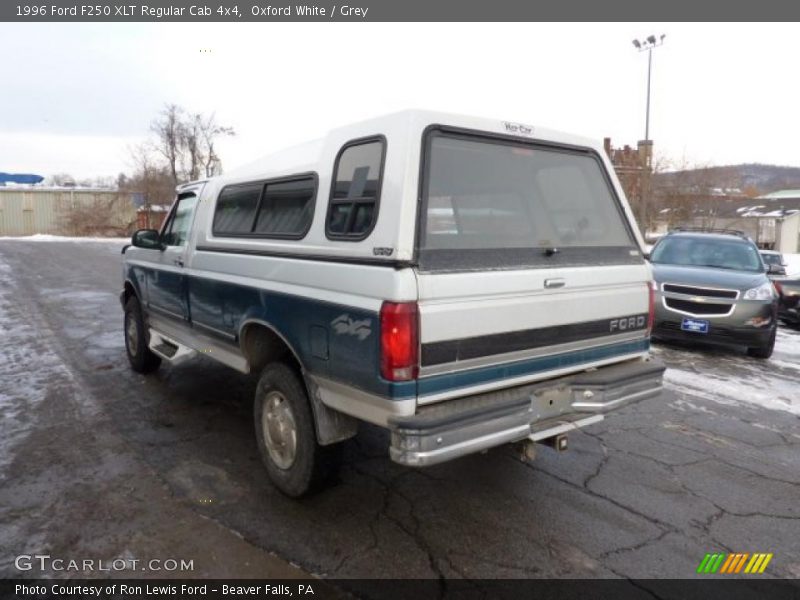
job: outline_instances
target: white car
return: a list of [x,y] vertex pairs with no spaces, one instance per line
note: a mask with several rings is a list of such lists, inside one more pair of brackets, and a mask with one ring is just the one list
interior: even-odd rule
[[271,479],[286,495],[300,496],[324,481],[338,460],[341,442],[356,434],[359,421],[373,423],[391,431],[389,455],[396,462],[414,467],[434,464],[510,442],[522,442],[529,456],[535,442],[550,442],[563,449],[568,431],[600,421],[605,412],[660,393],[664,366],[648,354],[654,294],[642,240],[614,172],[600,143],[522,124],[410,110],[334,130],[324,138],[269,157],[235,173],[182,186],[161,231],[139,230],[124,254],[125,338],[131,366],[140,373],[154,370],[163,359],[174,364],[200,354],[243,372],[261,372],[254,410],[258,444]]

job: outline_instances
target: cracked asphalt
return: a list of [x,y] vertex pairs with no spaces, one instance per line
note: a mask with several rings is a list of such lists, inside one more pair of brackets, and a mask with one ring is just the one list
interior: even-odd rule
[[194,570],[181,576],[288,577],[313,574],[326,578],[435,578],[443,588],[454,578],[690,578],[706,552],[773,552],[774,556],[765,577],[800,578],[800,416],[795,412],[748,400],[749,388],[785,403],[800,402],[800,332],[782,329],[774,360],[756,363],[743,354],[660,346],[655,349],[671,368],[663,397],[628,407],[570,438],[570,451],[560,454],[543,446],[535,463],[523,463],[510,446],[420,471],[393,465],[387,457],[388,435],[368,425],[347,445],[341,477],[329,490],[301,502],[284,498],[270,485],[255,448],[251,410],[255,380],[204,359],[143,377],[130,371],[124,353],[119,302],[121,243],[0,241],[0,577],[35,576],[15,569],[14,556],[27,553],[110,560],[116,557],[193,559]]

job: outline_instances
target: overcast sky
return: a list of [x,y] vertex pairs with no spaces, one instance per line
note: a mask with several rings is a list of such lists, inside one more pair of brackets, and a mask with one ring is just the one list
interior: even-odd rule
[[633,144],[644,136],[647,59],[631,45],[632,38],[667,33],[665,44],[654,51],[651,130],[657,152],[679,162],[718,164],[754,162],[800,165],[800,82],[796,42],[800,26],[792,24],[685,25],[681,24],[396,24],[371,23],[196,24],[18,24],[0,23],[0,53],[4,64],[0,81],[0,171],[52,174],[64,171],[78,177],[112,176],[130,169],[128,148],[147,136],[149,123],[167,101],[194,111],[215,112],[220,122],[234,127],[238,135],[220,148],[225,167],[231,168],[286,146],[322,136],[331,127],[406,108],[426,108],[523,122],[599,138],[611,136],[615,145]]

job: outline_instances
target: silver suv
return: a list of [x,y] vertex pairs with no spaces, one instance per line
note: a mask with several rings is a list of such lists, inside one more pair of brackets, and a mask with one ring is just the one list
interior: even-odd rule
[[656,308],[653,338],[685,340],[704,343],[745,346],[749,355],[758,358],[771,357],[776,337],[778,296],[773,285],[767,276],[768,271],[755,244],[741,232],[730,230],[706,230],[680,229],[669,233],[658,242],[650,254],[656,285]]

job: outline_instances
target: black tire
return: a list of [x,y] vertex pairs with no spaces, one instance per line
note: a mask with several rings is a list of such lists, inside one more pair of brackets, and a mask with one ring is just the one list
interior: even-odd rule
[[767,343],[761,346],[747,348],[747,354],[752,357],[760,359],[766,359],[770,358],[773,352],[776,338],[777,326],[773,331]]
[[[139,301],[135,296],[131,296],[125,304],[124,329],[126,353],[132,368],[136,372],[145,374],[157,370],[162,360],[148,348],[147,331]],[[135,332],[135,340],[131,337],[130,332]]]
[[[268,365],[262,372],[255,395],[254,414],[256,438],[260,454],[272,482],[281,492],[290,497],[297,498],[318,490],[336,474],[341,461],[341,443],[321,447],[317,442],[314,420],[305,387],[295,370],[285,363],[277,362]],[[294,453],[290,449],[292,444],[290,431],[294,431]],[[281,423],[286,424],[291,418],[291,422],[284,427]]]

